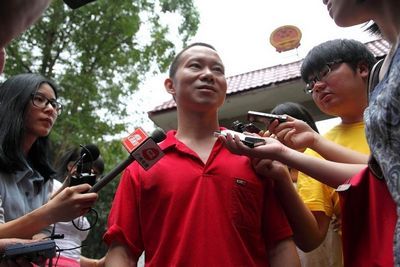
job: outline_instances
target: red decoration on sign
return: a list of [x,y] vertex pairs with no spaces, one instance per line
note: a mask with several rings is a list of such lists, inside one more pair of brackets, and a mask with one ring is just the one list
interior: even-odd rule
[[273,31],[270,36],[270,41],[271,45],[275,47],[277,52],[282,52],[294,49],[300,46],[300,42],[302,35],[300,29],[295,26],[290,25],[286,25],[278,28]]

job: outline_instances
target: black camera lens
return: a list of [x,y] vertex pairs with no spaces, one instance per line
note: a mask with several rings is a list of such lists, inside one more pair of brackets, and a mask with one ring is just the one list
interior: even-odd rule
[[241,132],[240,133],[244,132],[245,126],[243,123],[237,120],[233,122],[232,125],[232,129],[237,132]]

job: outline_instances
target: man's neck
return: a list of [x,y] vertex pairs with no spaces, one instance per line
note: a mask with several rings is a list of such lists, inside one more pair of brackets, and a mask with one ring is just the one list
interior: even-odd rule
[[193,113],[179,114],[178,112],[178,127],[176,136],[178,139],[182,138],[186,139],[188,138],[198,140],[206,139],[213,136],[214,131],[219,131],[219,125],[218,118],[217,114]]
[[217,114],[210,115],[202,114],[185,114],[180,116],[178,112],[178,128],[175,137],[195,152],[196,152],[205,165],[217,138],[214,136],[214,132],[219,130],[219,126]]

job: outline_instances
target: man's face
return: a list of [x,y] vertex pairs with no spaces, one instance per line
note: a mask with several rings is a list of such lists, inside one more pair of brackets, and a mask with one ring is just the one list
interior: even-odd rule
[[216,51],[210,48],[203,46],[194,46],[182,53],[179,59],[176,73],[174,77],[166,81],[166,90],[173,95],[177,104],[178,108],[190,111],[204,111],[215,110],[223,104],[225,98],[227,87],[224,71],[224,67],[222,62]]
[[340,117],[355,116],[360,116],[367,105],[366,81],[368,74],[368,69],[366,66],[358,67],[354,71],[347,63],[343,62],[331,66],[330,72],[326,74],[322,80],[315,83],[312,95],[314,101],[320,110],[327,114]]

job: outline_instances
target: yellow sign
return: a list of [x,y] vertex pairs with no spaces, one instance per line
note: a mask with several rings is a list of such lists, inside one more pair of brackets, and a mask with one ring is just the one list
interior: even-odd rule
[[271,45],[275,47],[277,52],[282,52],[294,49],[300,46],[300,42],[302,35],[300,30],[296,26],[290,25],[286,25],[276,29],[271,33],[270,37],[270,41]]

